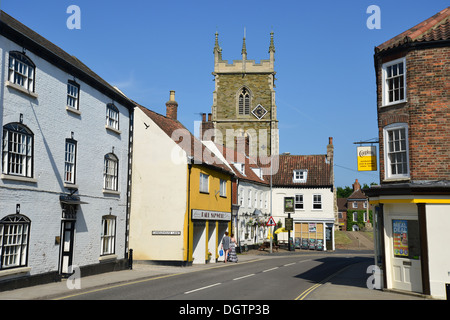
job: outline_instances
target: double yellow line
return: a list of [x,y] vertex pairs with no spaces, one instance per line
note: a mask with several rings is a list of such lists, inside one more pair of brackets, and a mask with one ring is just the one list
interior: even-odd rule
[[338,274],[342,272],[351,266],[353,264],[351,264],[347,266],[333,274],[324,279],[318,283],[312,286],[300,294],[295,300],[303,300],[311,293],[322,285],[329,281],[332,278]]

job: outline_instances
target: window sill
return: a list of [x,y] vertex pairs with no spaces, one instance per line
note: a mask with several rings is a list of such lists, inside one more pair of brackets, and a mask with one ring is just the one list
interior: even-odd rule
[[400,101],[392,102],[387,104],[383,104],[379,107],[384,108],[394,106],[400,105],[402,104],[406,104],[407,102],[407,100],[404,100]]
[[63,184],[65,188],[70,189],[79,189],[78,185],[77,184],[67,183],[69,182],[64,182],[64,184]]
[[107,262],[113,260],[117,260],[117,255],[115,254],[109,254],[101,256],[100,256],[98,260],[100,261],[98,262]]
[[6,81],[6,86],[12,88],[25,94],[35,99],[37,99],[39,95],[26,89],[19,85],[13,83],[9,81]]
[[119,191],[112,190],[104,189],[101,191],[105,194],[107,194],[120,195],[120,191]]
[[408,182],[410,181],[410,177],[408,176],[406,177],[389,177],[383,180],[383,182]]
[[121,131],[112,127],[108,126],[109,125],[105,125],[105,128],[108,130],[120,135],[121,133]]
[[79,110],[72,107],[66,106],[66,109],[67,111],[76,115],[81,115],[81,111],[79,111]]
[[31,267],[15,267],[17,268],[13,268],[4,270],[0,270],[0,277],[4,277],[14,275],[29,273],[31,271]]
[[1,174],[0,179],[4,180],[8,180],[22,182],[37,183],[37,179],[28,177],[18,176],[13,175]]

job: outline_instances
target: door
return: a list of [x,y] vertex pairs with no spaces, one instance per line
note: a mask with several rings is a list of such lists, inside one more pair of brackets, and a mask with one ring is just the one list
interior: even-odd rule
[[61,252],[60,257],[60,274],[65,275],[71,275],[69,267],[72,266],[73,254],[73,243],[74,237],[75,221],[66,220],[66,221],[62,220],[62,237],[60,247]]
[[420,237],[418,220],[412,217],[406,216],[391,216],[388,223],[389,229],[388,231],[390,240],[391,278],[392,288],[402,290],[422,293],[422,280],[420,254]]

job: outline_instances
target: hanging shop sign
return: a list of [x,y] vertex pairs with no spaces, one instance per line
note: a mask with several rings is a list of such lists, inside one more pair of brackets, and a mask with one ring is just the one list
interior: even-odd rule
[[192,219],[209,220],[219,220],[230,221],[231,219],[231,212],[222,212],[205,210],[201,210],[193,209],[192,212]]
[[284,197],[284,212],[287,213],[294,213],[294,197]]
[[359,146],[361,147],[357,147],[357,161],[358,171],[377,171],[377,164],[376,147],[374,146]]

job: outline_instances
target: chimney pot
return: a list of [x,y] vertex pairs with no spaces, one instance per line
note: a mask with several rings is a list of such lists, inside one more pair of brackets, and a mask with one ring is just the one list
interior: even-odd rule
[[208,122],[212,121],[211,120],[211,118],[212,114],[210,113],[208,113]]

